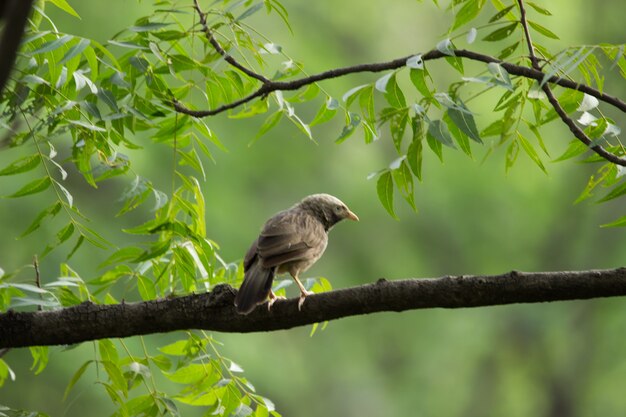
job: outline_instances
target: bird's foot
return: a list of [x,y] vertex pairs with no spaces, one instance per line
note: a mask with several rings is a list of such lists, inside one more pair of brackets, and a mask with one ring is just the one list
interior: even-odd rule
[[277,301],[275,300],[283,300],[287,298],[283,296],[278,296],[272,291],[270,291],[269,299],[267,309],[268,307],[268,311],[271,310],[272,305]]
[[316,293],[309,291],[305,290],[301,292],[301,295],[299,299],[298,306],[298,310],[301,311],[302,306],[307,296],[315,294]]

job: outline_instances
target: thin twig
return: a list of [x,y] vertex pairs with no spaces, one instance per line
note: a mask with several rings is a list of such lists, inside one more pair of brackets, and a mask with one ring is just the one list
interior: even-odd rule
[[198,14],[204,32],[207,39],[216,51],[231,65],[247,75],[264,83],[270,81],[262,75],[255,72],[239,63],[236,59],[226,52],[214,36],[212,31],[207,24],[206,15],[200,8],[198,1],[194,0],[194,7]]
[[[33,264],[35,272],[35,283],[38,288],[41,288],[41,280],[39,266],[37,255],[36,254],[33,258]],[[40,311],[42,311],[42,305],[38,305],[37,308]],[[40,297],[41,299],[41,295],[40,293]]]

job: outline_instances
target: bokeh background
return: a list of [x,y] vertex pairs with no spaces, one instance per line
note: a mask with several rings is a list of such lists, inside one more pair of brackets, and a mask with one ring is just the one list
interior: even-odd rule
[[[512,269],[532,271],[619,267],[625,265],[626,237],[623,230],[598,227],[624,214],[624,202],[573,204],[595,167],[570,161],[552,164],[546,157],[547,176],[521,153],[515,167],[505,174],[503,150],[497,149],[483,162],[487,148],[475,147],[473,160],[458,152],[446,152],[443,165],[428,151],[424,163],[424,181],[416,185],[417,215],[397,197],[398,222],[389,216],[377,200],[374,180],[366,180],[368,174],[388,165],[395,157],[388,137],[366,146],[359,131],[341,146],[333,143],[341,129],[340,120],[313,129],[317,144],[308,140],[288,121],[249,146],[263,120],[239,121],[222,116],[207,120],[230,152],[214,151],[215,163],[207,163],[207,178],[203,185],[207,206],[208,233],[221,247],[220,255],[227,261],[239,261],[267,217],[310,193],[327,192],[342,198],[360,217],[362,222],[342,224],[333,229],[326,256],[306,275],[327,277],[336,288],[372,282],[379,278],[434,277],[451,274],[498,274]],[[283,416],[560,416],[623,416],[626,409],[626,317],[623,299],[614,299],[454,310],[432,310],[379,314],[338,320],[310,337],[311,327],[261,334],[213,334],[223,345],[220,352],[240,365],[259,393],[273,400]],[[393,2],[331,1],[299,2],[285,1],[295,33],[291,34],[274,18],[255,16],[251,22],[312,73],[334,67],[385,60],[431,49],[444,36],[452,15],[428,2],[405,0]],[[114,410],[102,387],[94,383],[95,372],[88,371],[65,403],[61,400],[68,381],[81,363],[94,357],[95,345],[88,342],[70,351],[52,347],[49,368],[34,378],[28,350],[13,350],[4,357],[18,376],[0,389],[0,403],[16,408],[40,410],[54,416],[107,416]],[[626,41],[623,25],[624,3],[555,0],[544,4],[555,16],[533,16],[561,37],[561,41],[544,42],[557,50],[570,45]],[[105,1],[72,2],[82,21],[50,11],[61,30],[104,41],[150,11],[150,2]],[[1,201],[0,267],[7,271],[29,264],[35,252],[56,229],[44,227],[40,234],[21,240],[14,240],[42,207],[35,196],[23,201]],[[95,191],[76,178],[72,185],[77,204],[107,238],[120,242],[130,238],[115,231],[141,221],[141,213],[114,219],[127,179],[111,180]],[[136,138],[146,148],[134,154],[134,169],[165,187],[171,183],[171,151],[144,138]],[[109,254],[85,247],[70,263],[86,279],[97,276],[95,265]],[[543,131],[553,159],[565,149],[571,135],[556,122]],[[364,74],[324,83],[324,88],[337,98],[355,85],[375,80],[378,76]],[[43,281],[54,278],[65,253],[59,249],[42,262]],[[472,108],[482,129],[490,122],[494,103],[487,100]],[[615,74],[607,73],[606,91],[626,98],[626,84]],[[441,62],[431,65],[441,87],[459,77]],[[181,338],[172,334],[145,337],[148,346]],[[13,150],[0,153],[2,165],[16,158]],[[18,185],[2,179],[2,194]],[[493,46],[479,42],[475,47],[493,53]],[[184,416],[200,415],[197,410],[182,407]],[[316,109],[302,109],[303,117],[310,120]],[[139,349],[139,341],[130,338],[128,346]]]

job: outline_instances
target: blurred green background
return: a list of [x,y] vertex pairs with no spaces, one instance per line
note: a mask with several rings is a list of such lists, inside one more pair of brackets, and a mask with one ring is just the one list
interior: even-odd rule
[[[398,222],[389,217],[376,198],[375,182],[366,180],[368,174],[388,165],[395,157],[389,138],[365,146],[360,131],[340,146],[333,142],[342,128],[337,121],[314,129],[317,144],[307,139],[287,121],[249,147],[263,118],[243,122],[222,116],[207,120],[230,152],[215,151],[215,164],[207,164],[206,192],[208,235],[221,245],[221,256],[228,261],[239,261],[267,217],[309,194],[323,191],[340,197],[362,220],[335,227],[325,256],[306,275],[327,277],[336,289],[386,279],[435,277],[450,274],[496,274],[514,269],[531,271],[623,267],[626,239],[622,229],[602,229],[598,226],[624,214],[623,202],[573,204],[595,167],[572,162],[548,163],[546,176],[523,154],[508,175],[504,172],[503,150],[497,150],[481,164],[486,148],[474,147],[474,161],[459,152],[446,152],[443,165],[428,151],[424,163],[424,181],[416,186],[417,215],[397,197]],[[213,334],[223,344],[222,353],[242,366],[258,393],[273,400],[283,416],[601,416],[623,416],[626,408],[626,317],[621,299],[454,310],[432,310],[378,314],[339,320],[309,338],[311,327],[261,334]],[[444,35],[452,16],[428,2],[405,0],[388,3],[319,0],[314,2],[282,2],[289,11],[293,36],[273,17],[256,16],[252,23],[312,73],[340,66],[391,59],[432,48]],[[70,351],[52,347],[49,367],[37,378],[31,373],[29,350],[11,350],[5,357],[18,376],[0,390],[0,404],[43,411],[53,416],[107,416],[114,410],[102,387],[94,383],[95,373],[87,373],[65,403],[62,392],[80,364],[94,356],[95,345],[87,343]],[[562,41],[548,43],[557,50],[570,45],[623,41],[624,4],[559,0],[544,3],[555,16],[535,18],[560,36]],[[90,36],[103,41],[149,12],[152,4],[112,0],[105,2],[71,2],[83,20],[52,13],[61,31]],[[23,201],[3,201],[1,205],[0,267],[8,271],[29,263],[53,226],[24,240],[14,240],[42,207],[34,197]],[[72,185],[78,205],[106,237],[120,242],[128,238],[115,230],[138,223],[138,214],[114,219],[125,180],[113,180],[94,191],[77,178]],[[144,149],[133,154],[135,170],[166,188],[171,182],[171,151],[140,138]],[[85,247],[70,263],[86,279],[97,276],[95,265],[109,254]],[[544,130],[553,159],[565,149],[571,135],[555,122]],[[361,82],[371,82],[379,76],[365,74],[324,83],[324,88],[336,98]],[[58,249],[42,263],[43,280],[54,278],[65,253]],[[458,78],[441,61],[430,67],[441,87]],[[605,89],[618,97],[626,97],[626,84],[609,73]],[[488,125],[494,103],[486,100],[476,111],[480,129]],[[178,339],[180,334],[146,336],[148,346]],[[15,151],[0,152],[2,165],[16,158]],[[3,194],[19,186],[2,179]],[[489,54],[493,45],[479,43],[473,47]],[[128,345],[140,352],[139,340],[129,338]],[[303,118],[310,120],[316,109],[303,109]],[[182,407],[185,416],[199,415],[196,410]]]

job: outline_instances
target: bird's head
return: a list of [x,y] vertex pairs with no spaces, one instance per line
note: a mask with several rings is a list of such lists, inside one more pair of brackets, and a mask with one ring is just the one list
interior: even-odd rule
[[324,225],[325,229],[328,230],[336,223],[344,219],[349,219],[355,221],[359,220],[358,216],[349,209],[346,204],[334,196],[327,194],[315,194],[306,197],[298,203],[299,206],[315,215]]

